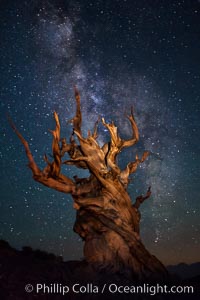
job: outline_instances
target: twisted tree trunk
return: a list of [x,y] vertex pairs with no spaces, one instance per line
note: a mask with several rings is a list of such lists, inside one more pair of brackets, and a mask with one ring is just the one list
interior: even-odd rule
[[[68,144],[65,138],[60,139],[60,125],[58,115],[54,111],[54,117],[56,126],[55,130],[51,131],[53,137],[52,150],[54,159],[51,163],[45,154],[44,160],[47,164],[44,170],[40,170],[33,158],[27,142],[19,132],[10,119],[11,125],[21,141],[24,145],[31,169],[35,180],[49,187],[65,193],[70,193],[74,201],[74,207],[77,211],[76,220],[74,227],[74,231],[80,235],[84,242],[84,256],[88,263],[92,264],[98,268],[105,268],[112,272],[116,272],[126,270],[134,277],[138,279],[154,278],[158,276],[163,279],[168,273],[160,261],[149,253],[144,246],[140,238],[139,228],[140,218],[139,205],[151,195],[150,187],[145,196],[139,196],[133,205],[127,190],[130,174],[136,172],[138,165],[144,162],[149,153],[145,151],[141,159],[136,155],[135,161],[129,163],[125,169],[121,171],[116,162],[117,155],[126,147],[132,146],[138,141],[139,137],[138,129],[133,114],[133,110],[128,118],[132,128],[132,137],[128,140],[124,140],[119,137],[116,126],[112,123],[108,125],[103,118],[102,123],[109,131],[111,138],[110,142],[100,147],[97,141],[97,132],[98,122],[96,122],[93,133],[89,132],[86,138],[82,137],[81,126],[82,120],[80,102],[80,96],[78,91],[75,87],[75,95],[77,108],[75,117],[70,121],[73,125],[73,131]],[[89,178],[79,178],[75,175],[73,180],[62,174],[61,173],[61,167],[66,164],[89,170],[90,174]],[[67,153],[71,159],[68,160],[62,160]]]

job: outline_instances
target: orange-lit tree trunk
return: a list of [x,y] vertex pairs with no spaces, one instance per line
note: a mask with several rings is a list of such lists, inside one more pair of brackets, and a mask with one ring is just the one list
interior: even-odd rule
[[[56,125],[55,130],[51,131],[53,138],[52,147],[53,157],[53,161],[49,161],[46,155],[44,158],[47,166],[41,171],[35,162],[27,142],[16,128],[10,119],[11,125],[25,147],[27,157],[29,161],[29,166],[32,171],[35,180],[49,187],[64,193],[68,193],[72,196],[77,213],[74,227],[74,231],[80,235],[84,242],[84,256],[87,262],[99,269],[105,268],[112,272],[124,271],[128,271],[131,276],[137,279],[145,279],[158,277],[163,278],[168,274],[161,262],[147,251],[140,238],[139,228],[140,218],[139,205],[151,195],[150,187],[145,196],[139,196],[133,204],[127,190],[129,179],[129,175],[136,172],[138,165],[144,162],[149,153],[145,151],[143,155],[140,159],[136,154],[135,160],[129,163],[124,170],[120,169],[116,161],[117,156],[124,148],[133,146],[139,139],[138,129],[132,111],[128,118],[130,122],[132,130],[132,137],[128,140],[124,140],[119,137],[116,126],[112,123],[108,125],[103,118],[102,122],[109,132],[111,137],[110,142],[100,147],[97,141],[97,131],[98,121],[95,125],[93,132],[88,132],[88,137],[83,137],[81,130],[82,117],[80,103],[80,96],[78,91],[75,87],[76,109],[76,113],[74,117],[71,121],[73,125],[73,132],[68,142],[60,137],[60,125],[58,115],[54,111],[54,117]],[[75,176],[71,179],[61,173],[61,167],[64,165],[70,165],[89,170],[90,174],[89,178],[79,178]],[[64,158],[67,154],[69,159]]]

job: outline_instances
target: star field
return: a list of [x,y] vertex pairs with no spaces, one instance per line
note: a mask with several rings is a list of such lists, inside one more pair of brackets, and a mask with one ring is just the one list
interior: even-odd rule
[[[191,263],[200,260],[200,207],[199,194],[200,190],[199,179],[200,147],[199,138],[200,124],[199,120],[200,104],[200,1],[195,0],[187,1],[142,0],[74,1],[14,1],[8,0],[0,3],[1,41],[0,53],[1,61],[1,104],[0,116],[1,120],[0,161],[1,165],[0,238],[7,240],[17,248],[27,245],[60,254],[67,260],[82,258],[82,241],[72,230],[75,216],[70,195],[65,195],[49,189],[33,181],[30,170],[26,167],[27,161],[22,145],[10,128],[5,115],[10,115],[20,131],[28,141],[35,159],[40,167],[44,167],[43,154],[51,154],[51,136],[48,129],[54,129],[53,110],[57,111],[60,118],[63,137],[68,137],[72,130],[71,125],[66,122],[74,116],[75,108],[73,86],[77,85],[81,95],[83,118],[83,134],[93,127],[99,116],[104,117],[107,122],[114,121],[118,127],[120,135],[126,138],[130,137],[130,128],[126,117],[133,105],[140,134],[140,141],[134,148],[126,149],[119,157],[119,165],[124,168],[128,162],[134,160],[135,154],[141,155],[145,149],[152,154],[133,176],[128,190],[133,200],[146,191],[150,184],[152,188],[152,197],[141,206],[141,235],[146,247],[166,264],[175,264],[181,261]],[[87,172],[66,166],[62,171],[70,177],[74,175],[87,176]],[[98,140],[101,145],[110,138],[108,133],[100,123]]]

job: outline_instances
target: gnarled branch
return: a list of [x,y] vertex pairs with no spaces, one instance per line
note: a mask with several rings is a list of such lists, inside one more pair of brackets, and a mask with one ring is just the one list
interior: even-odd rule
[[106,163],[109,168],[113,171],[115,175],[119,175],[120,173],[120,169],[117,165],[116,162],[116,158],[117,156],[121,151],[124,147],[129,147],[134,145],[139,139],[139,134],[137,125],[134,118],[133,112],[133,108],[131,108],[131,114],[128,118],[130,122],[132,127],[133,135],[131,139],[127,140],[122,140],[118,134],[117,128],[112,121],[110,124],[105,122],[104,118],[102,118],[102,122],[105,127],[107,128],[110,133],[111,138],[111,142],[109,144],[105,144],[102,149],[103,149],[104,153],[106,153]]
[[59,143],[60,141],[60,124],[59,120],[58,115],[55,111],[54,114],[54,118],[56,123],[56,127],[55,130],[50,130],[53,136],[52,148],[53,156],[54,160],[50,165],[49,173],[50,177],[56,178],[59,176],[61,169],[61,156]]
[[[49,167],[48,173],[46,167],[42,172],[40,169],[37,165],[30,150],[28,142],[26,141],[22,135],[17,129],[10,117],[8,117],[9,122],[14,131],[22,143],[25,149],[27,158],[29,162],[28,165],[32,172],[34,180],[46,186],[61,192],[66,193],[71,193],[74,191],[75,187],[74,182],[69,178],[63,175],[62,174],[58,181],[58,178],[54,179],[56,178],[51,177],[51,167]],[[55,138],[54,142],[56,141],[58,136],[55,133]]]
[[128,140],[123,140],[122,143],[122,148],[127,147],[133,146],[135,144],[139,141],[139,133],[138,129],[134,116],[133,111],[133,107],[131,107],[131,114],[128,118],[131,124],[133,135],[132,133],[132,138]]
[[119,178],[122,183],[125,187],[126,188],[129,182],[129,175],[136,172],[137,169],[139,164],[144,162],[147,157],[148,157],[149,153],[148,151],[145,151],[143,154],[142,158],[140,160],[137,154],[136,157],[136,158],[134,162],[132,162],[128,163],[127,167],[120,173]]
[[76,114],[69,122],[73,124],[73,129],[80,133],[81,134],[82,117],[80,102],[80,94],[77,88],[76,87],[75,85],[74,88],[76,103]]
[[145,196],[141,195],[137,197],[135,203],[133,205],[134,208],[139,209],[140,205],[147,199],[151,196],[151,187],[149,187]]

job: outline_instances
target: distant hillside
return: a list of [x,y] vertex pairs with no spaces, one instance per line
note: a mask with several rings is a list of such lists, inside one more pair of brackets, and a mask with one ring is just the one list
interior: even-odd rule
[[199,262],[188,265],[189,264],[181,263],[177,265],[173,265],[167,266],[168,271],[172,274],[174,274],[178,275],[181,279],[185,279],[197,276],[199,275],[200,277],[200,262]]

